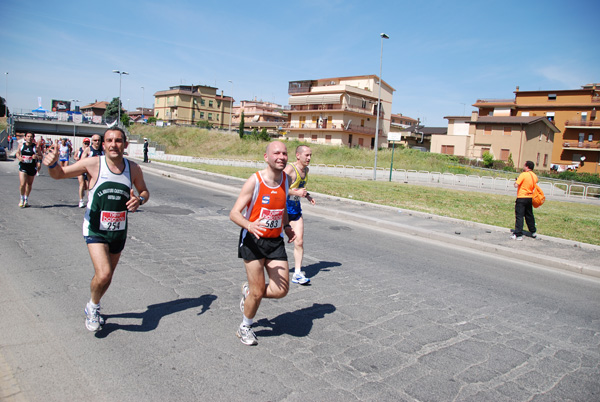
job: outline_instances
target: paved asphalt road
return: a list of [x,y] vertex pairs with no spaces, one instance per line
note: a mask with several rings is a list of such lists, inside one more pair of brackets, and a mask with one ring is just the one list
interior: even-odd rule
[[307,230],[305,268],[313,286],[292,286],[289,295],[280,301],[264,300],[256,318],[257,347],[244,347],[234,335],[241,318],[238,289],[246,276],[234,250],[239,231],[226,216],[236,197],[230,191],[189,185],[146,172],[152,200],[131,217],[129,239],[111,288],[103,299],[104,329],[94,335],[85,329],[82,310],[88,298],[92,268],[81,236],[82,210],[76,207],[76,180],[53,181],[46,174],[35,179],[30,208],[18,209],[18,181],[14,161],[0,165],[0,399],[20,401],[165,401],[232,400],[259,401],[440,400],[548,401],[563,400],[589,401],[600,399],[600,280],[519,262],[513,259],[393,231],[311,212],[305,205]]

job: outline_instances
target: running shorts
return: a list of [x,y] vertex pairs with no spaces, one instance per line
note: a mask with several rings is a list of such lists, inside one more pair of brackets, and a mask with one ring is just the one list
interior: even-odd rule
[[287,255],[284,240],[281,236],[274,238],[261,238],[257,239],[254,235],[248,232],[242,241],[242,234],[244,230],[243,228],[240,237],[238,252],[238,257],[248,261],[258,260],[261,259],[287,261]]

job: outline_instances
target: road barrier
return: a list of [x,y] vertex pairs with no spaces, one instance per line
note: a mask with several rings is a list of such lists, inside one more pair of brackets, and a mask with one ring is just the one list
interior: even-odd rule
[[[514,183],[516,179],[499,177],[471,175],[399,169],[392,169],[391,181],[397,182],[452,186],[458,188],[474,188],[495,191],[500,191],[515,194]],[[539,185],[547,196],[587,199],[600,199],[600,186],[579,183],[540,181]],[[266,166],[264,161],[243,160],[220,158],[207,158],[186,156],[165,154],[161,152],[157,152],[153,159],[180,162],[201,163],[224,166],[249,167],[261,169]],[[373,168],[360,166],[315,164],[310,166],[311,173],[332,176],[365,179],[372,179]],[[387,181],[390,177],[390,170],[385,168],[377,168],[377,176],[379,181]]]

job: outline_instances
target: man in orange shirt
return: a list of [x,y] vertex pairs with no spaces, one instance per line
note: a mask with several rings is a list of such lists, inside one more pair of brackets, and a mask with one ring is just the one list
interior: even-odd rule
[[527,161],[525,164],[524,169],[515,182],[514,187],[518,189],[517,194],[517,198],[515,204],[515,228],[511,237],[511,239],[521,241],[523,240],[523,222],[524,218],[533,239],[537,237],[535,223],[535,219],[533,214],[532,199],[535,185],[538,181],[538,177],[532,172],[535,164],[531,161]]
[[[264,156],[267,167],[251,176],[244,185],[229,215],[231,220],[242,228],[238,247],[238,257],[243,259],[248,281],[242,287],[242,298],[239,306],[243,313],[243,320],[236,334],[244,345],[257,345],[257,339],[251,327],[262,298],[283,298],[289,291],[289,268],[283,235],[283,231],[288,236],[289,242],[293,242],[296,236],[289,222],[286,205],[289,184],[288,177],[284,172],[288,158],[285,144],[276,140],[267,146]],[[269,283],[265,286],[265,269],[269,278]]]

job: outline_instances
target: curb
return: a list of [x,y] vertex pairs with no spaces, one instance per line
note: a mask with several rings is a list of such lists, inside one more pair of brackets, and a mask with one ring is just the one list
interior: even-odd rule
[[[600,268],[586,264],[524,251],[499,245],[491,244],[407,225],[384,220],[321,206],[316,205],[304,212],[308,215],[314,215],[326,218],[337,217],[349,221],[362,224],[377,229],[386,229],[401,235],[410,235],[476,250],[523,261],[593,277],[600,278]],[[144,170],[154,174],[204,186],[229,194],[237,195],[239,188],[189,176],[183,174],[168,172],[140,164]],[[414,216],[433,219],[443,222],[465,225],[474,228],[479,228],[496,232],[506,232],[510,229],[501,227],[473,222],[405,209],[401,209]],[[593,245],[544,235],[544,240],[593,251],[600,251],[600,246]],[[313,192],[320,197],[361,205],[367,205],[396,212],[399,208],[375,204]],[[152,162],[163,166],[232,180],[240,181],[240,186],[246,181],[244,179],[173,165],[156,162]]]

